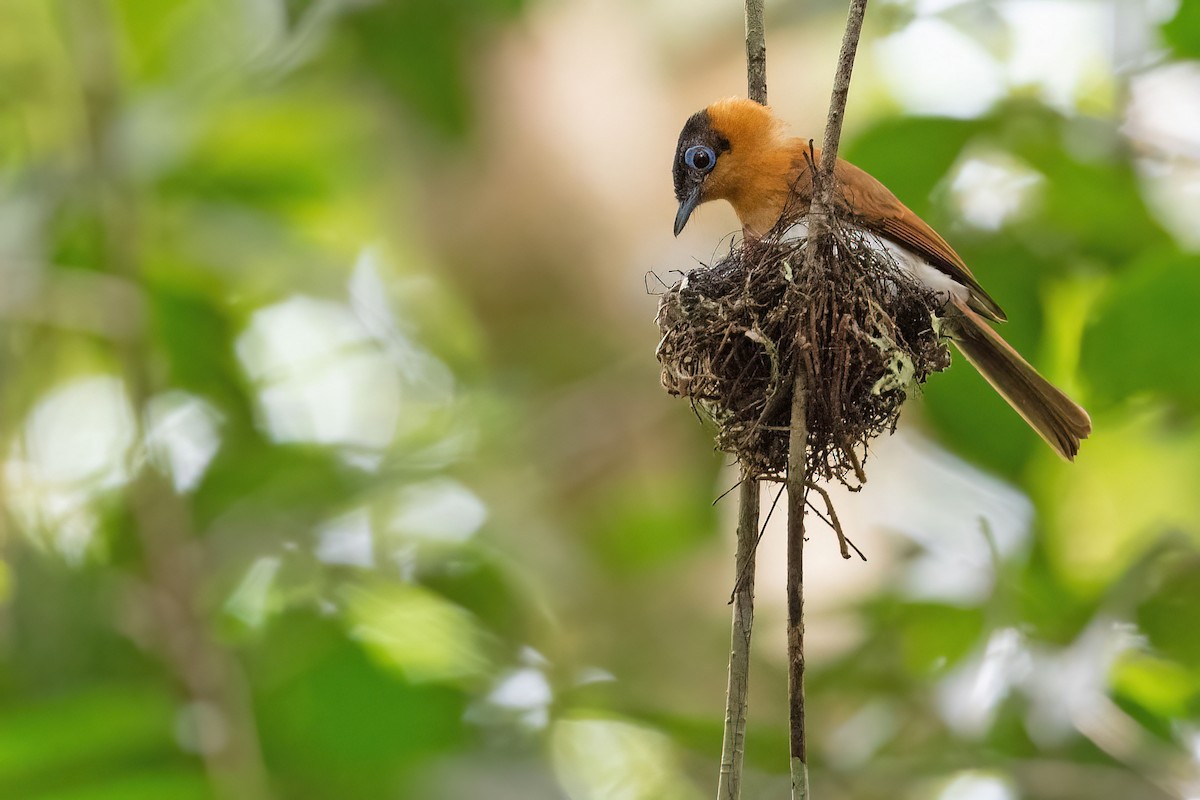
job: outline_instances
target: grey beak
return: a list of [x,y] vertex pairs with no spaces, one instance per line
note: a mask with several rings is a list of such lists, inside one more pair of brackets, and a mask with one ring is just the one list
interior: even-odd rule
[[685,227],[694,209],[700,204],[702,189],[702,184],[697,184],[690,192],[688,196],[680,203],[674,224],[674,235],[677,237]]

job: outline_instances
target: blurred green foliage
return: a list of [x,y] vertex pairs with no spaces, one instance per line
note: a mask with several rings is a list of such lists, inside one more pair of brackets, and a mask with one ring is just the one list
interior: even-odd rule
[[[572,244],[520,246],[519,292],[482,280],[506,255],[483,239],[443,254],[420,229],[433,189],[499,148],[478,131],[483,49],[533,12],[520,0],[180,0],[8,0],[0,5],[0,337],[3,526],[0,530],[0,796],[26,800],[328,798],[694,798],[714,780],[727,632],[719,621],[728,581],[696,566],[723,549],[721,514],[710,505],[722,469],[703,428],[656,386],[652,325],[628,338],[577,275]],[[809,691],[815,784],[826,798],[1147,798],[1191,796],[1200,730],[1200,497],[1199,258],[1174,239],[1147,199],[1144,163],[1113,114],[1090,117],[1014,96],[978,118],[882,117],[845,144],[845,156],[873,172],[950,238],[1011,316],[1004,335],[1093,410],[1096,433],[1073,468],[1059,464],[974,372],[958,367],[928,384],[922,415],[943,446],[1017,488],[1034,506],[1031,538],[1004,550],[984,523],[958,533],[992,548],[983,592],[968,599],[929,598],[905,589],[907,575],[938,546],[914,541],[840,617],[852,644],[814,663]],[[1032,199],[994,231],[961,224],[952,178],[964,161],[997,152],[1036,177]],[[787,767],[781,664],[763,658],[754,680],[747,797],[783,796]],[[1175,59],[1200,56],[1196,2],[1186,0],[1160,30]]]
[[1177,56],[1184,59],[1192,59],[1200,57],[1200,4],[1192,0],[1182,0],[1179,4],[1174,16],[1162,26],[1164,37]]

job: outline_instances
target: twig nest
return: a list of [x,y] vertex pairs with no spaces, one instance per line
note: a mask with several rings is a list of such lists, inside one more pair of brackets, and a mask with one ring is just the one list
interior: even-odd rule
[[798,351],[807,376],[808,472],[812,475],[858,485],[865,479],[862,468],[869,439],[894,429],[902,402],[928,376],[949,366],[949,351],[937,331],[934,313],[941,305],[936,295],[901,269],[876,237],[836,221],[811,270],[804,268],[807,243],[802,226],[780,230],[756,242],[737,245],[718,263],[693,270],[663,293],[656,318],[663,336],[656,353],[662,366],[662,383],[670,394],[687,398],[717,425],[717,447],[736,456],[757,477],[779,477],[786,472],[792,391]]

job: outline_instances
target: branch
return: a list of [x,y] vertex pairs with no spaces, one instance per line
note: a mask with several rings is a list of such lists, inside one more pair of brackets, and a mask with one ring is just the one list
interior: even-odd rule
[[735,559],[737,582],[733,597],[731,639],[723,742],[717,800],[737,800],[740,796],[746,720],[751,636],[753,623],[754,563],[756,550],[759,509],[759,482],[750,475],[749,468],[744,468],[740,489],[736,555]]
[[[802,347],[797,347],[792,399],[787,482],[788,497],[787,590],[788,624],[787,628],[790,762],[793,800],[806,800],[809,796],[805,725],[804,670],[803,569],[804,516],[808,478],[806,465],[807,431],[806,410],[807,378]],[[810,238],[809,253],[813,249]]]
[[766,60],[764,9],[764,0],[745,0],[747,74],[747,97],[763,105],[767,105]]
[[[753,624],[754,559],[758,541],[759,484],[748,468],[744,466],[740,488],[731,633],[731,649],[729,658],[724,730],[717,796],[718,800],[738,800],[740,795],[746,721],[751,637]],[[748,97],[764,105],[767,101],[765,31],[763,17],[764,0],[745,0],[747,71]]]
[[[839,541],[841,555],[845,559],[850,559],[849,544],[831,499],[827,491],[818,484],[810,480],[806,484],[806,489],[814,491],[821,495],[825,504],[828,516],[823,518],[835,533]],[[812,507],[811,501],[807,506]]]
[[[807,800],[809,792],[805,723],[804,673],[803,568],[804,521],[808,476],[806,460],[807,441],[806,400],[808,382],[803,343],[797,342],[794,375],[787,483],[789,497],[788,514],[788,638],[790,747],[793,800]],[[817,252],[822,249],[818,244],[830,234],[827,216],[833,198],[834,171],[852,70],[863,21],[867,0],[851,0],[847,24],[839,57],[821,155],[815,180],[814,193],[808,216],[809,240],[806,250],[805,270],[817,269]]]
[[[821,182],[812,196],[812,204],[809,210],[809,238],[815,240],[814,222],[821,230],[821,236],[829,228],[824,214],[833,198],[833,166],[838,159],[838,147],[841,140],[841,123],[846,115],[846,98],[850,93],[850,77],[854,67],[854,56],[858,51],[858,37],[863,33],[863,17],[866,12],[866,0],[851,0],[850,13],[846,20],[846,32],[841,41],[841,52],[838,56],[838,69],[833,80],[833,97],[829,97],[829,117],[821,146],[821,162],[817,168],[817,175]],[[808,261],[814,260],[814,248],[809,248]]]

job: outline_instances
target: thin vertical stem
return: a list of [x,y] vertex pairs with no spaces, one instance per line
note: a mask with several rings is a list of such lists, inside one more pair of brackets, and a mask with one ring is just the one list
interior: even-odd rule
[[739,493],[739,508],[735,565],[736,588],[732,602],[731,650],[729,659],[727,693],[721,765],[717,800],[737,800],[740,796],[746,722],[750,651],[754,609],[755,556],[758,530],[760,485],[744,468]]
[[[845,110],[853,67],[868,0],[851,0],[846,28],[842,44],[832,92],[830,108],[824,135],[822,152],[819,165],[819,176],[826,178],[816,189],[812,205],[813,210],[819,206],[823,212],[832,199],[833,185],[828,178],[832,175],[839,147]],[[821,227],[826,227],[822,216]]]
[[[809,790],[805,714],[804,674],[803,559],[805,494],[808,481],[807,460],[806,395],[808,386],[804,342],[797,342],[790,435],[787,484],[789,497],[788,512],[788,646],[790,745],[793,800],[808,800]],[[818,269],[817,254],[822,250],[821,241],[830,234],[827,217],[834,191],[834,172],[852,71],[863,21],[867,0],[851,0],[846,28],[840,52],[812,201],[808,214],[809,242],[806,249],[805,270]]]
[[791,414],[787,483],[788,501],[787,580],[786,584],[788,617],[787,630],[790,765],[793,800],[807,800],[809,793],[805,721],[803,583],[803,554],[807,472],[807,422],[806,418],[807,376],[802,353],[797,347]]
[[747,72],[748,98],[764,105],[767,103],[766,56],[764,13],[764,0],[745,0]]
[[[717,796],[718,800],[736,800],[740,797],[747,713],[751,639],[754,613],[755,553],[757,544],[759,512],[759,482],[743,467],[740,489],[734,578],[735,582],[731,627],[731,645],[728,672],[724,730]],[[748,96],[759,103],[767,103],[765,31],[763,17],[765,0],[745,0],[745,12]]]

